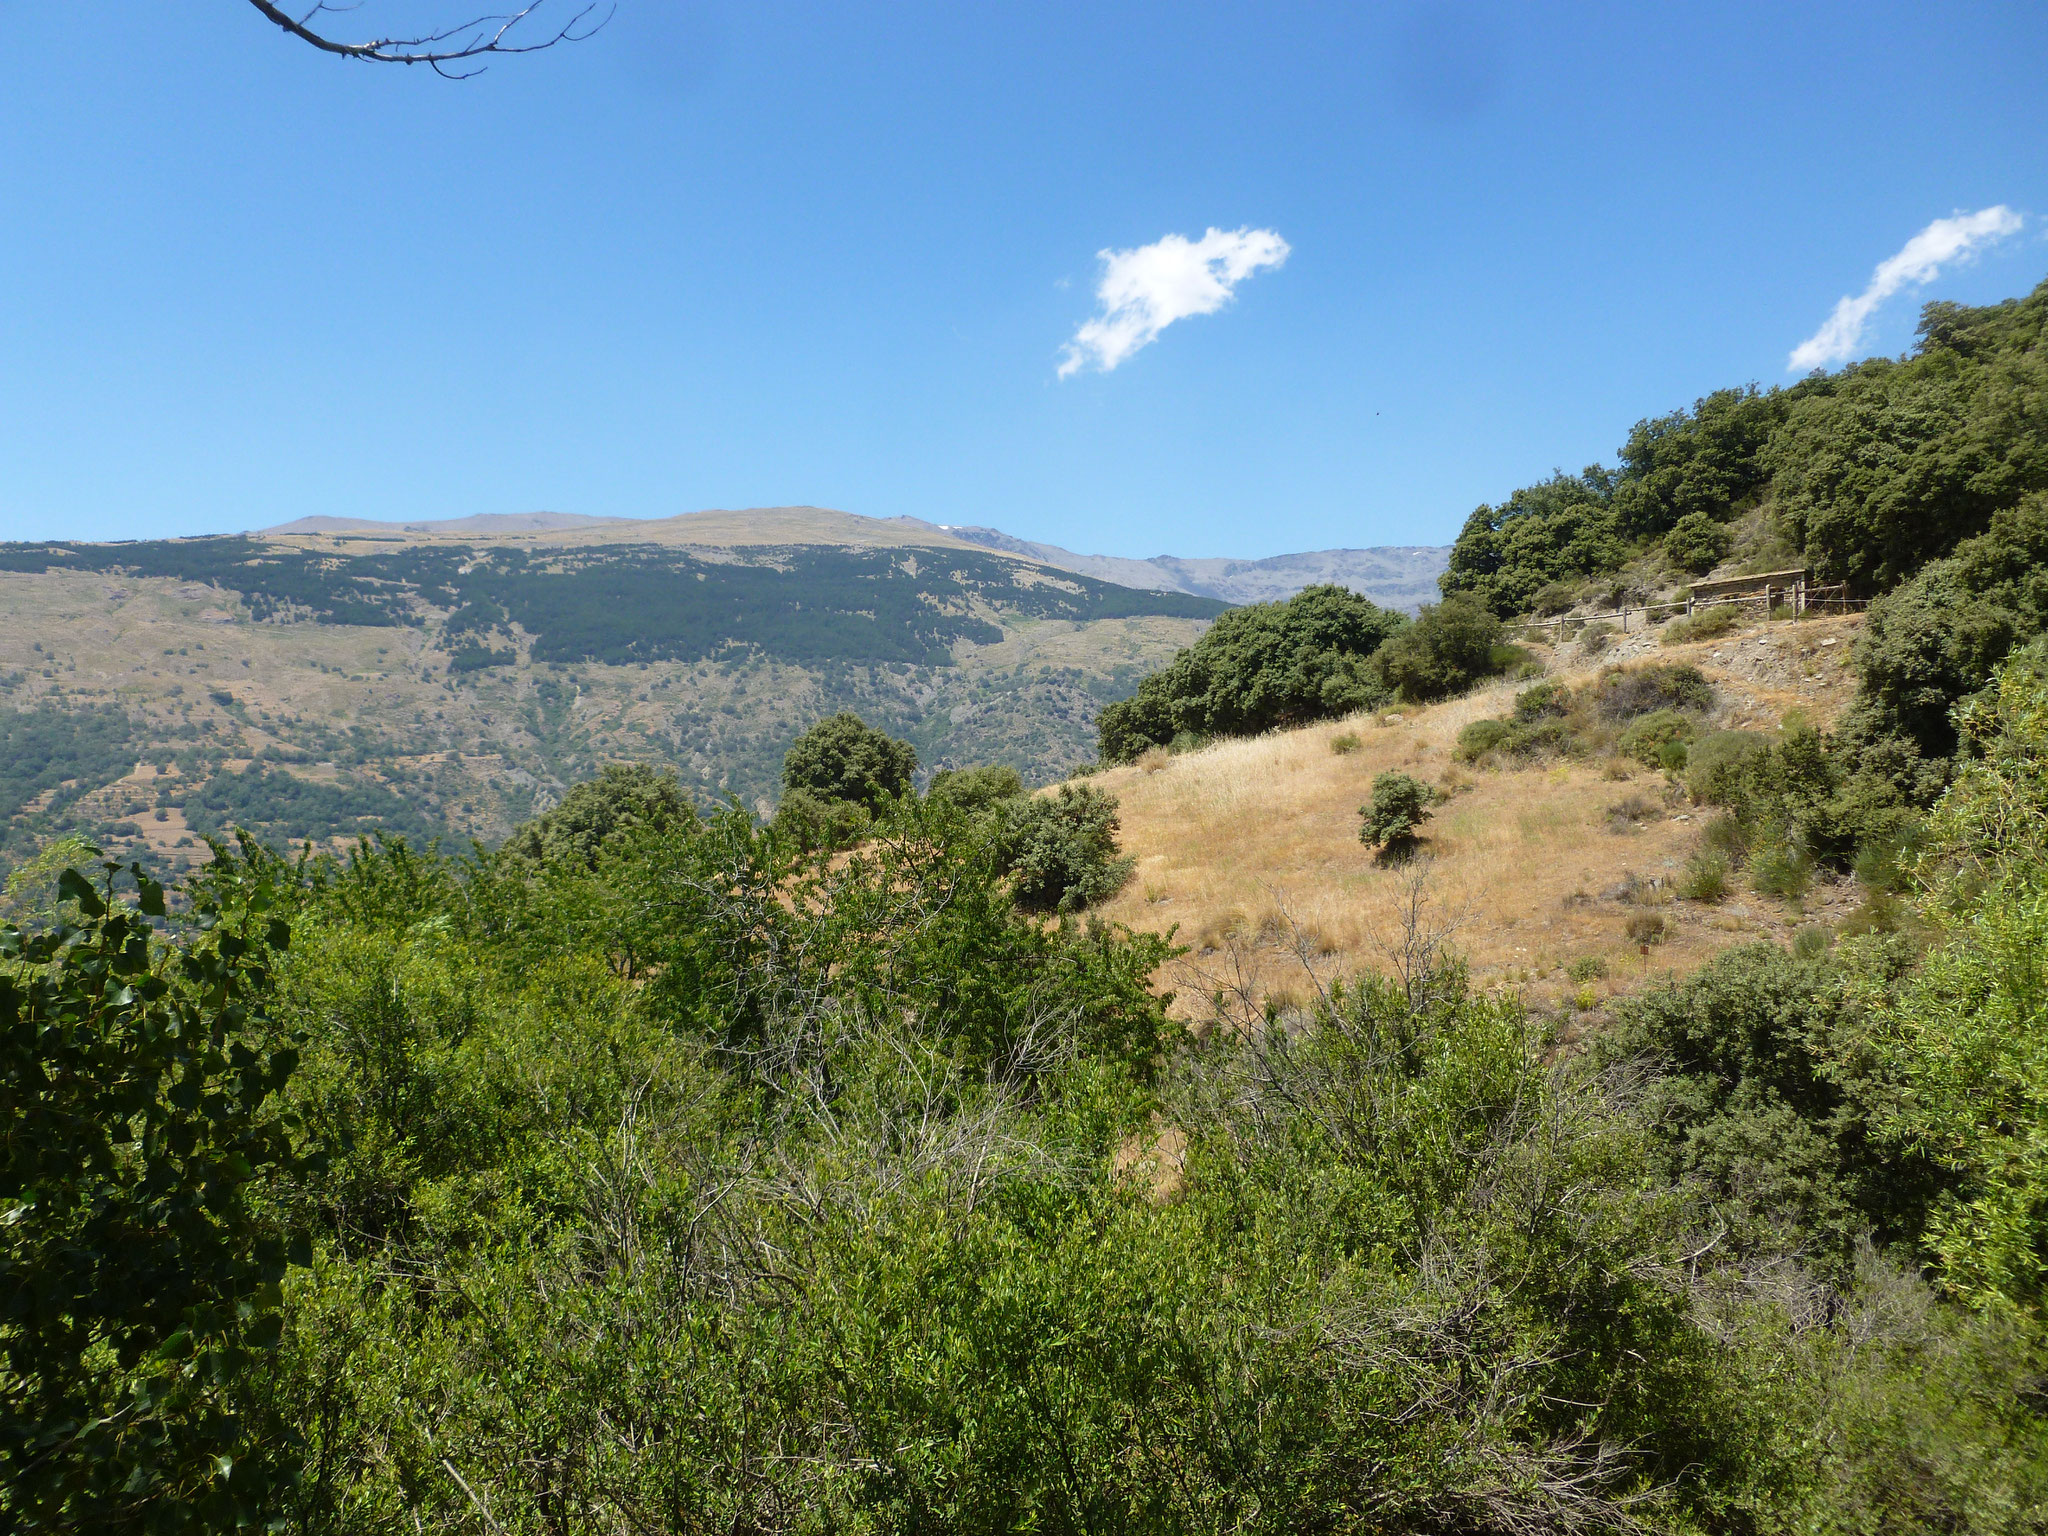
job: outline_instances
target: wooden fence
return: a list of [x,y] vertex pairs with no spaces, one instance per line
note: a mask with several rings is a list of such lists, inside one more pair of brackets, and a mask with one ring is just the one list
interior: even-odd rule
[[1514,627],[1525,630],[1552,628],[1576,630],[1594,622],[1617,621],[1622,633],[1628,633],[1630,616],[1640,616],[1642,630],[1676,617],[1724,607],[1754,606],[1766,618],[1781,607],[1790,608],[1792,618],[1814,613],[1842,613],[1864,610],[1869,601],[1850,598],[1846,583],[1811,585],[1801,581],[1781,587],[1767,584],[1755,591],[1697,599],[1689,595],[1683,600],[1623,607],[1593,614],[1527,621]]

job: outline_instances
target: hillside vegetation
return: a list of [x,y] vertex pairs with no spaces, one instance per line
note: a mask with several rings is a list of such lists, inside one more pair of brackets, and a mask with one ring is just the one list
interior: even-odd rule
[[15,747],[0,789],[6,856],[20,857],[40,838],[78,827],[164,871],[206,855],[202,838],[241,824],[274,844],[337,843],[366,831],[496,841],[609,759],[669,762],[701,803],[735,796],[762,815],[772,809],[783,751],[812,720],[853,707],[914,741],[931,769],[1000,758],[1044,781],[1089,755],[1092,714],[1197,634],[1221,605],[1181,595],[1137,593],[965,547],[593,544],[599,530],[573,529],[498,538],[242,537],[130,545],[0,545],[0,700]]
[[[1818,879],[1793,902],[1747,890],[1737,870],[1724,900],[1682,900],[1687,865],[1717,812],[1658,767],[1619,750],[1619,725],[1598,750],[1544,749],[1474,761],[1459,748],[1474,724],[1509,715],[1530,679],[1492,684],[1445,704],[1404,705],[1175,752],[1157,749],[1087,780],[1119,798],[1125,850],[1138,860],[1134,879],[1102,912],[1137,929],[1172,933],[1191,953],[1173,972],[1186,1008],[1220,985],[1291,1005],[1313,992],[1317,979],[1384,967],[1403,925],[1415,877],[1426,870],[1428,896],[1481,984],[1510,986],[1575,1032],[1600,1018],[1615,997],[1693,969],[1720,950],[1761,939],[1788,942],[1804,928],[1825,934],[1863,905],[1865,890],[1848,877]],[[1614,668],[1695,665],[1712,690],[1697,729],[1749,732],[1748,740],[1779,740],[1786,719],[1826,727],[1850,704],[1856,680],[1849,657],[1864,622],[1853,616],[1750,626],[1720,639],[1672,647],[1640,634],[1588,657],[1575,645],[1534,651],[1549,666],[1543,680],[1587,691]],[[1409,864],[1385,861],[1359,839],[1359,814],[1377,776],[1393,769],[1421,778],[1439,797]],[[1658,924],[1650,951],[1629,929]]]
[[1800,954],[1752,943],[1631,1004],[1581,1053],[1511,991],[1477,986],[1426,902],[1391,929],[1382,972],[1315,975],[1285,1008],[1221,987],[1173,1006],[1153,989],[1169,944],[1115,925],[1034,918],[986,819],[943,796],[891,798],[858,848],[810,853],[735,811],[704,818],[649,777],[621,774],[502,856],[456,860],[394,848],[288,864],[253,847],[221,858],[183,895],[119,868],[48,869],[25,928],[0,928],[0,1087],[15,1112],[0,1164],[0,1268],[11,1290],[0,1328],[0,1513],[16,1528],[329,1531],[887,1530],[2030,1531],[2048,1519],[2048,1430],[2038,1398],[2048,1194],[2038,1164],[2048,827],[2048,657],[2017,658],[1966,725],[1976,754],[1941,801],[1912,894],[1931,952],[1876,934]]

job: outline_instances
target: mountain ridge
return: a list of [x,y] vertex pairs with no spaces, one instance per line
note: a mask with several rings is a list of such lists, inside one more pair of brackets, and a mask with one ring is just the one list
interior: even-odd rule
[[1449,546],[1380,546],[1305,551],[1261,558],[1156,556],[1144,558],[1084,554],[982,525],[950,525],[908,516],[878,518],[813,505],[729,510],[717,509],[646,519],[551,512],[473,515],[454,519],[398,521],[312,516],[256,531],[258,537],[561,537],[577,543],[652,542],[719,547],[814,543],[893,544],[923,542],[982,548],[1135,590],[1174,592],[1237,604],[1287,599],[1309,585],[1332,583],[1348,587],[1381,605],[1411,612],[1437,596],[1437,579],[1448,566]]

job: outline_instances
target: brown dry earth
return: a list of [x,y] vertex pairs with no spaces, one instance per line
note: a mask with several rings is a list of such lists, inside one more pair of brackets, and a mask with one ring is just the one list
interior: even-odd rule
[[[1312,980],[1387,968],[1404,930],[1402,912],[1419,875],[1432,922],[1449,924],[1479,986],[1518,989],[1532,1003],[1591,1023],[1613,998],[1692,970],[1723,948],[1764,937],[1785,942],[1804,925],[1836,923],[1861,901],[1853,882],[1817,883],[1801,904],[1755,896],[1736,874],[1728,898],[1713,905],[1676,899],[1671,889],[1709,816],[1660,773],[1622,760],[1574,761],[1499,771],[1456,766],[1451,750],[1464,724],[1507,712],[1524,680],[1428,708],[1329,722],[1110,770],[1092,781],[1120,798],[1124,849],[1138,860],[1133,880],[1102,914],[1137,929],[1172,933],[1191,950],[1177,965],[1178,1012],[1192,1020],[1206,1013],[1203,994],[1244,974],[1254,992],[1287,1005],[1309,995]],[[1553,676],[1578,685],[1615,663],[1690,660],[1716,685],[1713,726],[1777,729],[1794,709],[1819,726],[1829,723],[1854,692],[1847,655],[1861,615],[1757,625],[1715,641],[1663,647],[1654,633],[1621,637],[1595,658],[1571,645],[1539,653]],[[1412,773],[1444,791],[1416,862],[1387,868],[1358,840],[1359,813],[1376,775],[1392,768]],[[1669,937],[1645,949],[1627,934],[1628,920],[1649,910],[1664,918]],[[1607,972],[1589,985],[1570,978],[1567,967],[1591,958]],[[1331,743],[1348,735],[1360,744],[1341,756]],[[1615,814],[1633,798],[1638,815]]]

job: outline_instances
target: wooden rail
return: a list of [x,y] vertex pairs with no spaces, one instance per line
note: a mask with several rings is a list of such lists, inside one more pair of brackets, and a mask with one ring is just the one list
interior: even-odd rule
[[1628,617],[1641,614],[1645,630],[1656,621],[1653,615],[1688,616],[1714,608],[1746,605],[1757,606],[1766,619],[1779,605],[1790,606],[1795,619],[1810,613],[1842,613],[1867,609],[1869,601],[1849,598],[1846,583],[1811,585],[1800,582],[1782,588],[1768,585],[1755,592],[1700,599],[1689,596],[1682,600],[1623,607],[1593,614],[1527,621],[1513,627],[1524,629],[1578,627],[1614,619],[1623,633],[1629,633]]

